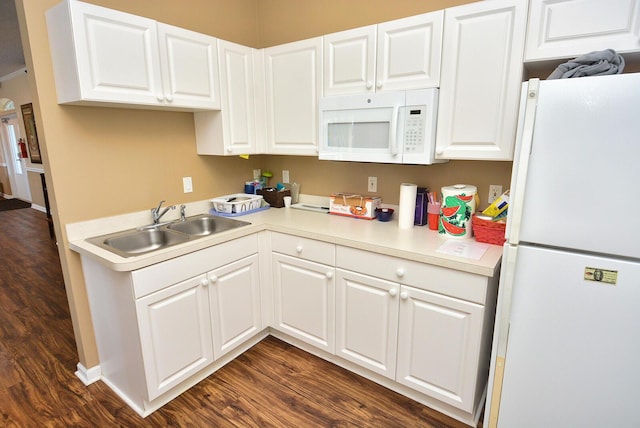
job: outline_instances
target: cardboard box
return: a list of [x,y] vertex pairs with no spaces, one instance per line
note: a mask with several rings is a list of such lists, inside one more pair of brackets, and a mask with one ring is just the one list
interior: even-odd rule
[[363,219],[376,219],[376,214],[375,209],[381,207],[382,201],[381,197],[346,193],[335,193],[330,196],[330,200],[329,213]]

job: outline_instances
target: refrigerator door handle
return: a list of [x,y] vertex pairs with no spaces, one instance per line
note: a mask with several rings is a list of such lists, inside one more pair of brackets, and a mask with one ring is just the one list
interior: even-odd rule
[[519,244],[519,234],[522,216],[522,210],[524,199],[529,160],[532,149],[535,120],[538,97],[539,78],[529,80],[526,92],[524,95],[526,98],[525,103],[523,128],[518,161],[518,165],[511,182],[516,184],[511,189],[510,211],[508,216],[509,226],[509,231],[508,242],[513,245]]

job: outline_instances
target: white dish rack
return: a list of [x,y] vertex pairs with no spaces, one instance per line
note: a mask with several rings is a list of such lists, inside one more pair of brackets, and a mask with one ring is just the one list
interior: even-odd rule
[[234,194],[217,197],[211,200],[214,210],[218,212],[230,214],[235,213],[239,213],[254,210],[259,208],[262,206],[263,196],[261,195],[238,193],[239,194]]

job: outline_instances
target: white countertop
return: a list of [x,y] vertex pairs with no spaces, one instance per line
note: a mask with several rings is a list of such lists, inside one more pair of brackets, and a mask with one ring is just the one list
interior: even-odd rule
[[[442,253],[437,251],[448,239],[424,226],[415,226],[410,229],[399,229],[395,213],[392,221],[365,220],[289,208],[270,208],[263,211],[234,218],[252,223],[250,225],[191,241],[143,255],[125,258],[87,242],[87,238],[137,227],[149,223],[150,215],[148,211],[66,225],[71,249],[83,255],[91,257],[115,271],[131,271],[230,240],[265,230],[281,232],[407,259],[486,276],[493,276],[497,271],[502,253],[502,246],[490,245],[479,260]],[[210,205],[209,200],[187,204],[187,216],[208,212]],[[164,217],[168,220],[177,218],[179,210],[175,209]]]

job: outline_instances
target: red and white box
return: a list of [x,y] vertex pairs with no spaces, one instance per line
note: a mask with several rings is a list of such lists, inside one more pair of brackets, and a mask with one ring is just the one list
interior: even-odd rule
[[346,193],[334,193],[330,197],[329,213],[351,217],[371,220],[376,218],[376,214],[375,209],[381,207],[382,201],[381,197]]

